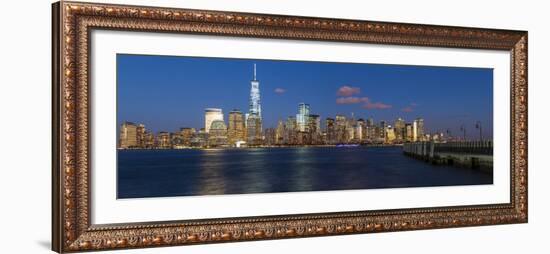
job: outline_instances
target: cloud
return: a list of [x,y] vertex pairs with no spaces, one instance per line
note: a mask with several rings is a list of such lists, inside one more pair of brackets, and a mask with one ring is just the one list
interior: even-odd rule
[[402,112],[413,112],[414,110],[418,105],[417,103],[413,102],[408,105],[410,106],[407,106],[401,109]]
[[336,99],[336,103],[339,104],[356,104],[363,103],[362,108],[369,109],[387,109],[392,108],[392,105],[387,104],[379,102],[375,102],[375,103],[371,102],[369,98],[367,97],[355,97],[352,96],[348,97],[340,97]]
[[345,85],[347,86],[343,86],[338,89],[337,94],[338,96],[342,96],[346,97],[351,96],[355,94],[359,94],[360,92],[360,88],[358,87],[352,87]]
[[413,112],[414,110],[412,106],[408,106],[404,108],[403,107],[401,111],[404,112]]
[[369,101],[369,98],[367,97],[341,97],[336,99],[336,103],[339,104],[350,104],[365,103]]
[[392,105],[386,104],[379,102],[372,103],[370,102],[366,102],[362,107],[366,109],[388,109],[392,108]]
[[342,97],[336,99],[336,104],[362,104],[362,108],[367,109],[388,109],[392,108],[392,105],[387,104],[380,102],[373,102],[367,97],[360,97],[352,96],[361,92],[359,87],[342,86],[337,90],[337,95]]
[[277,88],[273,91],[278,94],[282,94],[286,92],[286,89],[281,88]]

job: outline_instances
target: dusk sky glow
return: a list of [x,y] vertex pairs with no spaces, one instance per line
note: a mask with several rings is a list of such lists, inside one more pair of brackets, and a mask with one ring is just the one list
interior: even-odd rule
[[250,88],[250,82],[253,77],[253,64],[257,63],[257,78],[260,83],[261,102],[264,128],[276,127],[276,122],[297,114],[299,102],[310,103],[312,114],[320,115],[324,127],[324,119],[339,114],[349,116],[353,113],[356,119],[371,117],[377,122],[384,120],[391,124],[400,116],[408,123],[418,117],[423,117],[426,132],[445,131],[449,129],[454,136],[461,135],[460,126],[465,125],[468,138],[478,138],[480,131],[475,129],[476,120],[482,122],[484,139],[493,139],[493,70],[488,68],[468,68],[394,65],[292,61],[209,58],[170,56],[152,56],[117,54],[117,128],[125,121],[143,123],[147,129],[155,133],[162,131],[174,132],[183,127],[204,128],[204,108],[222,108],[227,123],[229,110],[237,109],[247,113]]

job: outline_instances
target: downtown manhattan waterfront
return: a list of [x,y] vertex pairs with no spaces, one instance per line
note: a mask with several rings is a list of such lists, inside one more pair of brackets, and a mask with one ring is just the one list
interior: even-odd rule
[[[417,111],[419,103],[410,102],[400,107],[394,121],[376,120],[372,117],[362,118],[363,112],[343,114],[341,108],[335,114],[323,117],[314,110],[316,105],[304,100],[296,103],[295,113],[282,119],[280,110],[262,111],[263,101],[256,61],[247,61],[252,70],[248,86],[247,111],[242,111],[235,107],[224,114],[224,108],[214,104],[195,103],[202,106],[203,115],[199,127],[196,120],[187,122],[196,125],[180,127],[178,131],[150,130],[146,126],[157,122],[147,121],[147,117],[136,119],[128,119],[131,113],[124,113],[130,103],[124,103],[125,99],[119,99],[118,125],[117,156],[117,198],[132,198],[310,191],[467,185],[492,184],[492,120],[477,118],[483,120],[460,119],[450,126],[448,121],[434,121],[436,127],[425,126],[425,121]],[[355,106],[366,112],[397,111],[395,103],[382,102],[363,95],[360,87],[351,85],[341,85],[335,88],[335,108]],[[270,91],[280,98],[291,88],[277,87]],[[415,115],[409,122],[399,115],[403,114],[410,117],[413,111]],[[239,60],[214,59],[218,61],[235,61]],[[468,70],[454,75],[468,74]],[[492,86],[492,78],[485,85]],[[198,58],[194,61],[213,60]],[[273,114],[280,114],[275,121]],[[117,57],[134,57],[123,55]]]

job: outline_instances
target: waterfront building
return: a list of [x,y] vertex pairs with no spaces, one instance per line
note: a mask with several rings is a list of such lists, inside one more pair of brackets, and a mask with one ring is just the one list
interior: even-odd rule
[[355,130],[354,136],[358,142],[362,142],[366,140],[366,123],[364,119],[361,118],[357,120]]
[[120,130],[119,139],[119,147],[124,149],[131,148],[137,148],[138,146],[138,125],[134,123],[130,122],[124,122],[121,126]]
[[185,147],[183,137],[180,131],[175,133],[171,133],[170,135],[171,143],[171,147],[176,149],[180,149]]
[[172,147],[171,142],[171,137],[170,133],[166,132],[159,132],[159,134],[157,136],[157,148],[166,149],[170,148]]
[[262,127],[261,118],[256,114],[250,114],[248,117],[246,126],[247,140],[246,140],[248,145],[251,146],[261,145],[262,143]]
[[395,142],[396,138],[395,129],[393,127],[389,126],[386,129],[386,133],[385,138],[386,136],[385,142],[390,144]]
[[425,137],[424,126],[424,122],[422,118],[418,118],[414,121],[417,123],[417,136],[419,139],[419,141],[424,141]]
[[284,143],[288,145],[292,145],[296,144],[297,139],[296,135],[297,131],[297,122],[295,117],[290,115],[287,119],[285,126],[285,130]]
[[311,143],[311,139],[309,133],[305,132],[298,131],[297,133],[296,131],[296,144],[301,145],[310,145]]
[[321,136],[321,144],[329,144],[329,142],[327,138],[327,134],[326,131],[322,131]]
[[374,121],[372,117],[371,117],[367,119],[366,124],[366,140],[369,142],[373,142],[376,136],[376,126],[374,125]]
[[143,148],[150,149],[154,148],[155,146],[155,138],[152,132],[146,131],[144,135],[144,144]]
[[229,122],[227,134],[228,138],[228,142],[231,146],[235,146],[237,141],[238,142],[247,140],[246,139],[245,133],[246,135],[245,122],[244,117],[241,111],[235,109],[229,113]]
[[413,140],[414,142],[418,141],[422,141],[424,140],[423,119],[419,118],[415,119],[412,124],[413,132]]
[[296,119],[298,127],[298,131],[303,132],[308,132],[308,127],[310,111],[310,107],[309,104],[304,103],[300,103],[298,106],[298,114],[296,114]]
[[195,135],[196,131],[194,128],[184,127],[185,128],[180,128],[180,133],[182,140],[183,145],[186,146],[191,146],[191,140],[194,135]]
[[201,128],[199,131],[194,133],[190,141],[190,146],[193,147],[205,147],[207,146],[208,138],[208,133],[206,133],[204,128]]
[[386,126],[385,121],[381,121],[380,124],[374,126],[374,133],[373,142],[376,143],[381,143],[385,142],[386,138]]
[[383,121],[380,121],[380,130],[379,134],[380,134],[379,138],[384,141],[386,140],[387,128],[388,126],[385,120],[381,120]]
[[397,118],[394,124],[394,130],[397,142],[403,142],[405,138],[405,123],[404,119],[400,118]]
[[333,118],[326,118],[326,123],[325,121],[326,126],[325,129],[326,137],[325,142],[328,144],[335,144],[336,142],[336,129],[335,122]]
[[310,144],[320,144],[321,142],[321,124],[320,115],[310,114],[308,117],[308,132],[309,140]]
[[413,136],[412,141],[415,142],[418,140],[418,123],[415,119],[415,121],[413,121],[412,128]]
[[355,130],[356,122],[353,112],[352,115],[348,120],[346,123],[347,137],[346,142],[356,142]]
[[[427,140],[429,140],[437,142],[442,141],[446,138],[445,137],[443,133],[444,132],[438,132],[434,134],[433,134],[430,139]],[[429,136],[427,133],[426,136]]]
[[367,124],[366,123],[365,130],[365,136],[364,141],[371,143],[373,139],[374,135],[374,126],[370,126]]
[[413,132],[413,128],[412,124],[408,123],[406,123],[405,126],[405,141],[408,142],[412,142],[414,137]]
[[204,147],[204,140],[202,140],[198,134],[195,134],[190,140],[190,147],[194,147],[196,148],[200,147]]
[[272,146],[276,144],[276,129],[272,128],[269,128],[265,129],[265,132],[264,137],[265,135],[265,140],[264,144],[270,146]]
[[320,116],[315,114],[310,114],[308,117],[308,130],[312,133],[320,134],[321,132],[321,123]]
[[228,139],[227,134],[227,127],[224,121],[222,120],[216,120],[212,122],[211,127],[208,133],[208,146],[213,147],[219,147],[226,146],[227,144]]
[[216,108],[206,108],[205,111],[205,126],[204,128],[206,133],[209,133],[209,131],[211,127],[212,122],[216,120],[220,120],[223,121],[223,114],[222,109]]
[[144,125],[142,124],[137,124],[136,132],[137,144],[137,148],[142,148],[144,147],[145,135],[146,130]]
[[335,119],[336,131],[336,143],[347,143],[348,139],[347,122],[346,117],[342,115],[336,115]]
[[277,126],[275,133],[275,144],[282,144],[284,143],[285,127],[285,126],[282,120],[279,120]]

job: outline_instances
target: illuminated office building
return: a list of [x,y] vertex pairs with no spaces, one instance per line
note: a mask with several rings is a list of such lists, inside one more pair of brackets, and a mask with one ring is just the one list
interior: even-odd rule
[[380,121],[380,127],[379,125],[380,129],[379,134],[380,134],[379,138],[383,141],[387,140],[386,139],[387,131],[388,126],[385,120],[381,120],[383,121]]
[[222,109],[216,108],[206,108],[205,111],[205,126],[204,128],[206,133],[209,133],[209,131],[211,127],[212,122],[216,120],[220,120],[222,121],[224,120],[223,117]]
[[413,132],[413,128],[412,124],[408,123],[406,124],[405,125],[405,141],[410,142],[412,142],[414,137]]
[[222,120],[216,120],[212,122],[211,127],[208,134],[208,145],[212,147],[218,147],[227,145],[227,127],[224,121]]
[[296,137],[297,129],[297,122],[295,117],[293,116],[289,116],[285,124],[285,130],[284,143],[292,145],[292,144],[296,144],[297,140],[297,135]]
[[354,141],[356,140],[356,135],[355,137],[356,132],[355,129],[356,125],[356,121],[354,117],[354,116],[353,112],[351,118],[349,118],[346,125],[347,135],[347,142]]
[[143,125],[139,125],[131,122],[124,122],[121,126],[120,130],[119,139],[119,147],[122,148],[136,148],[140,147],[141,139],[142,141],[143,137],[144,136],[140,137],[142,130],[144,133],[144,127]]
[[312,114],[308,116],[308,129],[310,133],[314,133],[319,134],[321,133],[321,122],[320,117],[321,116]]
[[179,149],[185,147],[183,137],[181,134],[181,132],[170,133],[171,144],[172,148],[174,148]]
[[395,121],[394,126],[395,137],[398,142],[401,142],[405,140],[405,123],[404,119],[400,118],[399,118]]
[[326,127],[325,128],[326,136],[326,140],[325,140],[327,144],[332,144],[336,143],[336,129],[335,122],[333,118],[326,118],[326,122],[325,123]]
[[228,143],[233,146],[236,145],[236,142],[241,141],[245,141],[246,139],[245,133],[246,135],[246,133],[244,116],[241,111],[235,109],[229,113],[228,134],[227,132],[228,139]]
[[262,126],[261,119],[258,115],[254,114],[250,114],[247,119],[246,122],[247,143],[251,146],[261,145],[262,141]]
[[275,143],[278,144],[283,144],[284,142],[285,130],[285,126],[282,120],[279,120],[277,126],[277,127],[275,131]]
[[309,117],[310,113],[310,108],[309,104],[304,103],[300,103],[298,107],[298,113],[296,116],[297,125],[298,131],[303,132],[307,132],[308,130]]
[[384,130],[386,130],[386,134],[385,136],[386,138],[385,143],[393,143],[395,140],[396,139],[395,130],[393,127],[389,126]]
[[322,140],[321,139],[321,123],[320,116],[318,115],[312,114],[308,116],[308,139],[307,139],[309,144],[320,144]]
[[336,142],[339,143],[346,143],[348,140],[347,121],[345,116],[341,115],[336,115],[335,119],[336,131]]
[[424,122],[422,118],[417,118],[415,121],[415,122],[417,126],[416,132],[417,140],[420,141],[424,141],[424,135],[425,137],[424,128]]
[[144,144],[143,148],[150,149],[155,147],[155,139],[153,133],[146,131],[144,135]]
[[374,121],[372,117],[370,118],[368,118],[366,122],[366,137],[367,141],[371,142],[375,140],[376,134],[376,126],[374,125]]
[[276,143],[276,129],[272,128],[268,128],[266,129],[265,130],[265,139],[264,144],[270,146],[275,145]]
[[171,148],[171,137],[170,133],[166,132],[159,132],[159,133],[157,136],[157,147],[162,149],[166,149]]
[[359,119],[356,124],[354,137],[355,136],[357,140],[357,141],[362,142],[365,140],[366,140],[366,121],[363,119]]
[[196,132],[197,131],[193,128],[184,127],[186,128],[180,128],[180,133],[183,143],[184,146],[191,146],[191,140],[195,134]]
[[254,72],[253,79],[251,82],[250,96],[249,103],[249,114],[256,114],[260,119],[260,121],[262,117],[261,108],[260,91],[259,87],[260,83],[257,79],[256,72],[256,64],[254,64]]
[[262,140],[262,115],[261,108],[260,89],[259,87],[260,83],[257,79],[256,70],[256,64],[254,64],[254,71],[253,80],[251,80],[251,85],[249,103],[249,112],[245,116],[245,121],[246,133],[247,141],[248,145],[260,145]]

